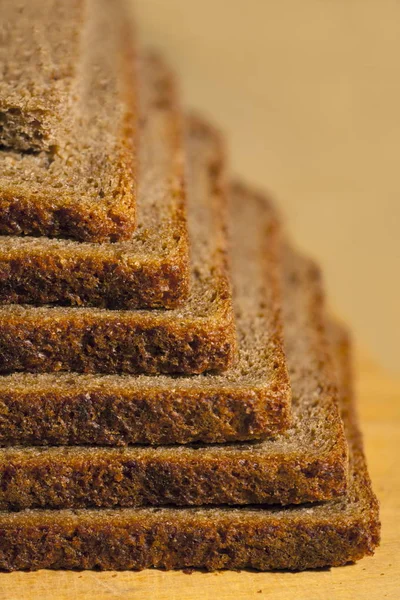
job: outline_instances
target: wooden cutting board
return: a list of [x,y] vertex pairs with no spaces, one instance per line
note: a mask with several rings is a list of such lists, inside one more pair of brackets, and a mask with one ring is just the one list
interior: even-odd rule
[[291,573],[226,572],[185,574],[181,572],[166,572],[155,570],[148,570],[140,572],[81,572],[41,571],[33,573],[0,573],[0,600],[167,600],[234,600],[266,598],[276,600],[340,600],[345,599],[398,600],[400,595],[400,382],[385,375],[368,360],[363,357],[358,363],[358,402],[365,439],[366,451],[374,488],[381,502],[382,532],[382,543],[375,556],[366,558],[355,565],[313,572]]

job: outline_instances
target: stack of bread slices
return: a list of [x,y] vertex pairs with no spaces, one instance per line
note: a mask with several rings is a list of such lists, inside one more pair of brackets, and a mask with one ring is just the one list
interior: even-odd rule
[[178,568],[292,570],[341,565],[372,553],[379,541],[378,504],[370,486],[353,399],[350,340],[347,330],[327,315],[320,270],[314,262],[294,249],[284,232],[274,203],[248,185],[230,180],[223,137],[212,125],[181,110],[174,75],[161,57],[137,48],[128,10],[121,0],[23,0],[5,3],[0,54],[0,414],[0,568],[6,570],[52,568],[107,569]]

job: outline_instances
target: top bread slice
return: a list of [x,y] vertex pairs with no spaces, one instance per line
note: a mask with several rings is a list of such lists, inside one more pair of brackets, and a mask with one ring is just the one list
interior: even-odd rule
[[[227,256],[225,159],[222,151],[220,137],[213,129],[198,119],[190,119],[187,126],[188,184],[188,218],[192,268],[189,300],[182,308],[170,310],[107,310],[98,308],[30,307],[15,304],[0,307],[0,372],[26,371],[35,372],[69,371],[95,373],[176,373],[193,374],[211,370],[223,370],[232,365],[236,351],[236,341],[231,288]],[[144,228],[141,232],[144,246],[150,233]],[[154,135],[160,133],[157,127]]]
[[7,570],[52,568],[57,569],[141,569],[152,567],[171,569],[185,568],[274,570],[279,569],[301,570],[343,565],[373,553],[380,540],[379,506],[372,489],[367,469],[355,407],[349,369],[349,351],[347,334],[340,329],[333,338],[333,354],[339,366],[340,402],[350,452],[349,461],[349,485],[346,495],[328,502],[286,507],[255,507],[171,508],[51,510],[27,510],[15,513],[7,512],[0,513],[0,567]]
[[0,445],[86,445],[167,444],[197,442],[222,442],[263,438],[286,430],[291,421],[291,395],[283,344],[281,274],[281,226],[273,205],[253,190],[236,183],[229,194],[231,236],[237,241],[231,249],[233,295],[238,341],[238,361],[223,374],[209,373],[189,377],[100,375],[60,374],[16,374],[0,377]]
[[[96,243],[42,237],[0,236],[0,301],[4,303],[39,304],[56,304],[126,309],[145,308],[173,308],[182,304],[188,297],[189,267],[189,250],[184,182],[183,138],[181,110],[178,103],[175,80],[169,69],[159,57],[146,53],[139,59],[139,109],[138,190],[137,197],[138,221],[136,230],[128,241]],[[218,150],[216,141],[216,163],[222,150]]]
[[57,236],[94,241],[129,239],[135,227],[136,165],[137,129],[135,44],[128,10],[123,0],[72,0],[64,3],[54,0],[5,0],[2,4],[0,44],[0,234]]
[[2,25],[0,51],[2,75],[0,86],[0,108],[1,114],[0,145],[15,151],[28,152],[55,151],[66,144],[72,118],[75,117],[83,75],[91,77],[89,72],[84,72],[83,61],[90,49],[87,38],[89,19],[93,19],[94,4],[84,0],[72,0],[67,3],[50,0],[2,0]]

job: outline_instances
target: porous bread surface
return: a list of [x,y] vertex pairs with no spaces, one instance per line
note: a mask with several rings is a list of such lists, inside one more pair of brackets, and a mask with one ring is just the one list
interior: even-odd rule
[[126,239],[131,236],[135,223],[137,121],[135,52],[129,14],[122,0],[73,0],[67,3],[54,0],[5,0],[2,4],[2,28],[0,38],[0,234],[45,235],[95,241]]
[[[182,308],[170,310],[109,310],[97,308],[53,307],[30,307],[14,304],[0,307],[0,373],[17,371],[40,372],[69,371],[95,373],[174,373],[195,374],[210,370],[225,370],[233,363],[236,349],[236,340],[231,291],[227,261],[225,160],[219,135],[203,121],[194,118],[190,120],[187,145],[188,161],[188,219],[192,268],[189,299]],[[148,237],[148,229],[140,229],[144,247]],[[151,212],[155,219],[156,209]]]
[[220,442],[255,439],[278,433],[287,428],[290,422],[291,396],[283,344],[281,306],[281,243],[280,226],[274,207],[254,191],[236,184],[230,193],[231,232],[234,239],[241,239],[241,243],[233,245],[231,253],[233,294],[238,338],[238,358],[236,363],[223,374],[209,373],[191,377],[151,376],[108,376],[68,374],[16,374],[0,377],[0,445],[74,445],[78,444],[121,445],[137,443],[164,444],[196,442]]
[[150,508],[134,509],[27,510],[18,513],[0,512],[0,568],[7,570],[51,568],[58,569],[141,569],[152,567],[171,569],[183,568],[275,570],[279,569],[300,570],[343,565],[371,554],[379,543],[380,531],[378,502],[372,490],[364,456],[361,437],[355,412],[348,366],[348,339],[339,333],[334,336],[334,353],[339,366],[341,407],[350,451],[349,483],[346,495],[326,503],[285,507]]
[[[283,294],[284,332],[293,399],[293,424],[286,432],[261,442],[203,446],[174,446],[111,448],[89,447],[13,447],[0,449],[0,508],[20,510],[33,507],[74,508],[94,506],[106,507],[174,504],[181,505],[273,503],[289,504],[329,499],[345,492],[347,481],[347,448],[337,402],[337,393],[323,325],[321,287],[318,270],[313,263],[288,251],[285,255]],[[242,264],[246,272],[237,291],[245,296],[246,283],[250,283],[247,272],[252,258],[245,255],[248,243],[252,254],[255,248],[254,242],[247,241],[243,248],[238,244],[236,252],[244,252]],[[245,230],[245,238],[253,236],[253,232]],[[237,216],[239,224],[243,214],[240,210]],[[259,359],[253,355],[252,360],[256,366]],[[245,201],[244,215],[248,209]]]
[[20,151],[42,151],[65,143],[65,120],[76,108],[79,90],[78,85],[83,46],[82,36],[89,2],[82,0],[71,0],[68,4],[51,0],[2,0],[2,26],[0,34],[0,57],[1,71],[0,94],[0,145]]
[[[189,267],[184,172],[182,119],[173,74],[163,61],[155,55],[146,53],[139,62],[139,106],[138,191],[136,200],[138,213],[137,227],[128,241],[97,243],[40,237],[0,236],[0,299],[1,303],[34,304],[55,303],[59,304],[124,309],[166,307],[172,308],[184,303],[188,294]],[[216,158],[221,152],[216,139],[212,142]]]

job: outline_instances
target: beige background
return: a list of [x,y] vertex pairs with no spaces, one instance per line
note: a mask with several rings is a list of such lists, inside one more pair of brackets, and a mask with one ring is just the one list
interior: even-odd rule
[[399,309],[400,303],[400,168],[400,2],[391,0],[135,0],[135,7],[142,39],[164,51],[180,75],[185,101],[210,116],[226,130],[231,144],[231,160],[235,172],[270,190],[286,213],[290,229],[299,244],[317,256],[324,267],[332,304],[352,325],[360,341],[387,367],[400,371],[398,348],[400,329]]

